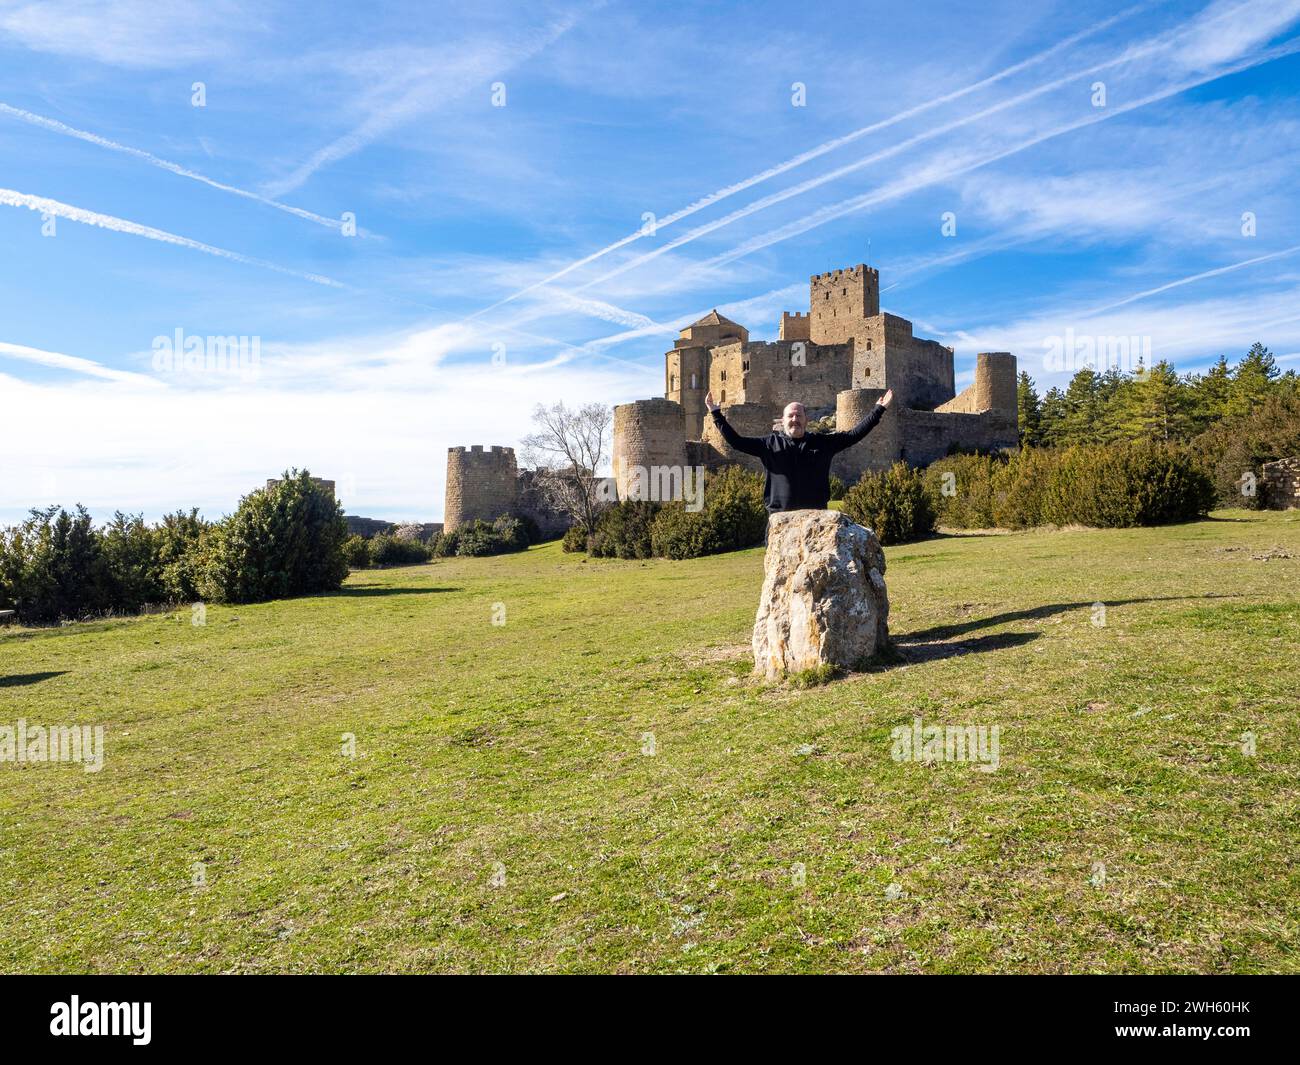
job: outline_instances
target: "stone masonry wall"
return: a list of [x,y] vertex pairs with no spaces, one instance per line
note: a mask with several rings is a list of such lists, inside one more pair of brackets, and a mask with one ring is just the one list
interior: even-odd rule
[[810,279],[810,336],[813,341],[820,344],[845,343],[853,338],[861,321],[879,314],[879,271],[860,263],[855,267],[814,275]]
[[474,445],[467,450],[464,446],[449,447],[444,516],[444,530],[450,532],[477,519],[492,521],[504,514],[512,512],[517,500],[517,469],[514,449],[509,447]]
[[655,398],[614,406],[613,465],[619,499],[627,499],[632,479],[631,468],[638,466],[648,470],[654,466],[685,467],[686,441],[682,405],[665,399]]
[[849,387],[852,348],[846,345],[823,346],[806,341],[750,342],[713,349],[709,385],[722,406],[751,403],[774,405],[780,410],[791,402],[803,402],[808,409],[833,406],[838,392]]
[[1262,502],[1265,507],[1271,509],[1287,509],[1300,508],[1300,457],[1292,457],[1262,464],[1261,468],[1262,494]]
[[951,400],[935,408],[939,412],[972,413],[994,410],[1004,413],[1017,411],[1016,384],[1016,359],[1009,353],[978,353],[974,382]]
[[[862,441],[836,456],[832,463],[831,473],[851,485],[867,472],[880,472],[890,467],[898,458],[902,445],[902,419],[899,407],[891,405],[874,429]],[[837,397],[836,431],[848,431],[869,414],[884,393],[885,389],[854,389],[842,391]]]

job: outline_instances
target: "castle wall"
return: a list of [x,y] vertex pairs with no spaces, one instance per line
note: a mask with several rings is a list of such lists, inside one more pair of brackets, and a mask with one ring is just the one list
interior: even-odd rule
[[686,441],[683,406],[666,399],[655,398],[614,406],[613,451],[614,473],[619,499],[629,499],[635,466],[649,471],[653,466],[685,467],[686,463]]
[[474,445],[467,450],[464,446],[449,447],[444,515],[444,530],[448,532],[479,519],[491,521],[513,510],[517,499],[517,470],[514,449],[509,447]]
[[875,386],[893,388],[896,398],[908,407],[929,410],[955,397],[953,354],[952,349],[932,340],[914,337],[912,322],[898,316],[883,314],[885,384]]
[[926,465],[946,456],[954,445],[963,449],[989,451],[1018,447],[1017,425],[1014,417],[1008,420],[1001,412],[963,413],[908,410],[904,412],[904,424],[901,457],[912,465]]
[[775,406],[779,412],[790,402],[802,402],[809,409],[834,407],[836,395],[850,384],[852,348],[846,345],[819,345],[806,341],[781,340],[774,342],[752,342],[713,349],[710,367],[710,385],[717,400],[725,407],[734,404],[758,404]]
[[556,512],[538,486],[536,470],[523,470],[518,473],[515,505],[511,508],[510,513],[531,519],[545,537],[556,536],[566,531],[572,522],[569,516]]
[[778,336],[780,340],[799,341],[811,341],[811,320],[807,314],[800,312],[783,312],[780,323]]

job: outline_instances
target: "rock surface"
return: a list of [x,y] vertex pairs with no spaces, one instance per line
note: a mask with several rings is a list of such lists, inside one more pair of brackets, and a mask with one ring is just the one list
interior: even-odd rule
[[875,533],[830,510],[800,510],[773,514],[770,519],[764,582],[752,640],[756,672],[774,680],[788,673],[826,665],[852,669],[888,645],[888,602],[884,577],[885,557]]

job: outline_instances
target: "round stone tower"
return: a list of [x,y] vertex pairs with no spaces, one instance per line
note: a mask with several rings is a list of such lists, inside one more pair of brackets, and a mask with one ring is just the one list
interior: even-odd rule
[[477,519],[491,521],[512,511],[517,501],[518,485],[515,452],[511,447],[474,445],[467,449],[463,446],[449,447],[448,457],[443,531],[450,532]]
[[973,404],[973,411],[996,411],[1003,415],[1015,415],[1018,409],[1017,396],[1017,361],[1012,354],[1004,352],[977,353],[975,377],[975,400]]
[[[886,469],[898,459],[902,441],[901,409],[896,401],[885,413],[874,429],[860,442],[836,456],[832,464],[832,473],[851,485],[866,472]],[[848,431],[868,415],[884,394],[885,389],[850,389],[837,393],[836,431]]]
[[[684,412],[681,404],[666,399],[655,398],[614,406],[613,467],[619,500],[628,500],[635,480],[647,485],[653,467],[676,467],[679,471],[686,465]],[[638,468],[645,472],[636,474]]]

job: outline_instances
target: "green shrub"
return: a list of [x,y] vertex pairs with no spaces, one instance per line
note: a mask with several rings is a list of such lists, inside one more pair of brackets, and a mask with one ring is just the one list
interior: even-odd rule
[[205,548],[204,541],[213,526],[199,517],[197,508],[193,508],[188,514],[182,511],[165,515],[161,524],[155,528],[155,547],[164,600],[171,602],[192,602],[200,598],[198,587],[200,566]]
[[99,535],[105,598],[112,610],[136,613],[146,604],[161,602],[165,594],[157,555],[156,534],[144,521],[142,515],[128,516],[119,511]]
[[568,553],[583,552],[587,551],[587,537],[584,529],[578,525],[572,525],[562,536],[562,550]]
[[1154,441],[1133,441],[1106,445],[1076,446],[1062,450],[1027,448],[1006,456],[953,456],[933,463],[925,473],[925,483],[940,524],[957,528],[1003,527],[1024,528],[1047,524],[1078,524],[1096,527],[1130,527],[1191,520],[1208,512],[1214,502],[1214,485],[1202,462],[1185,446]]
[[929,466],[924,475],[924,481],[937,524],[959,528],[993,527],[996,523],[994,516],[994,476],[997,460],[987,455],[956,454],[937,461]]
[[371,565],[370,545],[368,540],[359,534],[353,534],[348,537],[343,546],[344,556],[350,569],[364,569]]
[[347,576],[348,564],[343,548],[348,536],[343,512],[334,497],[313,482],[307,471],[288,471],[278,483],[245,496],[235,513],[216,526],[206,539],[198,588],[205,598],[215,601],[243,603],[336,590]]
[[932,534],[936,523],[935,510],[922,473],[899,461],[882,474],[866,474],[845,494],[842,511],[855,522],[873,530],[883,545],[905,543]]
[[456,555],[460,540],[459,533],[455,531],[449,532],[444,531],[438,534],[429,544],[431,556],[436,558],[451,557]]
[[659,502],[631,500],[613,504],[603,511],[598,521],[592,544],[591,554],[595,557],[603,557],[629,559],[643,559],[651,557],[653,549],[651,532],[654,520],[663,506]]
[[536,541],[540,533],[536,524],[532,519],[509,515],[504,515],[493,521],[493,532],[500,542],[502,552],[523,550]]
[[829,482],[830,490],[829,499],[832,501],[842,500],[846,491],[846,486],[844,481],[838,476],[832,475]]
[[657,557],[683,559],[748,547],[762,542],[768,517],[762,501],[762,477],[739,466],[730,466],[707,477],[703,510],[690,512],[682,501],[663,503],[651,526],[652,553]]
[[768,515],[763,502],[763,477],[740,466],[727,466],[706,479],[704,512],[711,523],[712,551],[726,551],[749,547],[762,542],[767,528]]
[[678,560],[698,557],[718,550],[714,541],[708,518],[704,511],[693,512],[686,510],[683,501],[672,501],[663,504],[651,527],[652,551],[656,557]]
[[506,549],[500,536],[491,524],[479,518],[471,524],[455,531],[458,537],[456,555],[463,557],[481,557],[503,553]]
[[369,564],[380,567],[417,564],[427,561],[431,556],[430,548],[417,539],[402,539],[390,534],[380,534],[373,537],[366,546]]

